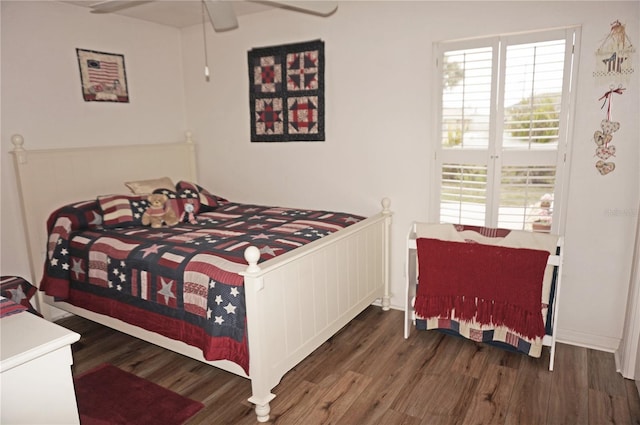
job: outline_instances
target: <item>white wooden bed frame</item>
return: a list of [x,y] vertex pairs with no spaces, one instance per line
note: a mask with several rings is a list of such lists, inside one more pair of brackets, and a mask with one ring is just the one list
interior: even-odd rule
[[[412,225],[407,237],[406,266],[405,306],[404,329],[404,339],[409,338],[412,326],[415,325],[416,314],[413,305],[417,289],[417,249],[418,229],[422,224],[415,221]],[[546,264],[558,267],[557,271],[553,301],[551,319],[551,335],[544,335],[541,345],[550,347],[549,370],[553,372],[556,347],[557,323],[557,315],[560,298],[560,294],[563,259],[563,249],[564,237],[558,237],[557,248],[559,248],[559,254],[550,255]]]
[[[228,361],[206,361],[199,349],[112,318],[62,302],[57,302],[39,292],[38,302],[41,312],[50,320],[61,313],[58,309],[83,317],[251,380],[252,394],[248,401],[254,404],[258,422],[265,422],[269,420],[270,402],[275,396],[272,391],[284,375],[372,303],[379,302],[384,310],[389,310],[389,236],[391,221],[389,202],[385,197],[381,212],[334,234],[257,265],[259,254],[257,248],[251,246],[244,252],[248,265],[244,272],[246,299],[250,369],[249,376],[235,363]],[[23,136],[12,136],[14,162],[29,253],[32,279],[37,286],[42,278],[47,239],[46,222],[50,213],[60,206],[73,202],[92,199],[99,195],[129,193],[123,182],[168,176],[174,181],[184,180],[197,181],[195,146],[189,133],[184,143],[35,150],[25,150]]]

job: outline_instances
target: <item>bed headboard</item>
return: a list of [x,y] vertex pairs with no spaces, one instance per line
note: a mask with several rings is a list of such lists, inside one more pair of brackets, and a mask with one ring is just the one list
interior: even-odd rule
[[79,201],[95,199],[98,195],[119,194],[129,194],[129,189],[123,184],[127,181],[150,179],[168,176],[175,182],[182,180],[197,182],[197,174],[195,156],[195,146],[191,138],[191,133],[187,133],[185,142],[168,144],[157,144],[31,150],[24,149],[24,138],[20,135],[12,135],[14,165],[27,241],[31,273],[36,285],[41,281],[47,241],[46,222],[51,212],[66,204]]

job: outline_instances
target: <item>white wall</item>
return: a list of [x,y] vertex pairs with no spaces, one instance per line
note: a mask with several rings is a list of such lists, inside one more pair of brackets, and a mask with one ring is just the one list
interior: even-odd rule
[[[0,1],[1,20],[1,144],[2,199],[1,208],[1,273],[30,276],[12,162],[8,152],[12,149],[11,134],[22,133],[28,149],[113,144],[137,144],[165,142],[182,140],[186,131],[185,100],[181,56],[180,33],[177,29],[112,15],[108,17],[92,14],[85,8],[49,1]],[[86,102],[82,98],[80,76],[76,48],[123,54],[129,88],[130,103]]]
[[[402,305],[405,236],[412,221],[427,219],[433,138],[432,45],[434,41],[582,24],[582,57],[577,84],[576,125],[572,159],[563,296],[559,322],[559,337],[574,343],[614,351],[622,336],[640,185],[638,70],[624,95],[616,97],[614,118],[622,124],[615,138],[618,149],[615,172],[602,178],[595,170],[593,134],[603,117],[598,99],[608,87],[593,79],[594,52],[616,18],[624,22],[634,41],[638,39],[639,6],[637,2],[342,2],[335,16],[324,18],[278,10],[240,17],[240,29],[208,36],[209,64],[213,75],[210,83],[203,81],[202,27],[193,26],[176,35],[173,29],[116,17],[81,14],[74,6],[38,3],[7,6],[2,1],[2,273],[27,274],[26,250],[20,241],[11,169],[6,166],[11,133],[22,132],[30,146],[120,143],[139,138],[142,142],[179,139],[185,127],[193,131],[198,146],[201,181],[208,189],[238,201],[341,210],[368,215],[378,210],[381,197],[390,196],[395,213],[392,239],[392,279],[395,307]],[[318,39],[325,41],[326,71],[326,142],[300,143],[250,143],[247,53],[250,48]],[[84,103],[80,98],[79,77],[63,68],[63,62],[76,71],[75,46],[124,54],[133,103],[128,106]],[[21,67],[5,65],[19,60],[28,44],[29,50],[57,61],[56,82],[65,82],[55,90],[34,86]],[[176,102],[165,101],[150,87],[148,61],[156,58],[146,50],[155,48],[163,59],[153,64],[173,67],[159,78]],[[49,108],[34,105],[6,113],[6,109],[27,96],[49,104]],[[61,34],[53,16],[66,25],[83,27],[77,38]],[[89,124],[104,118],[115,127],[96,135]],[[55,48],[71,57],[65,59],[48,52]],[[156,108],[157,119],[150,120],[145,112]],[[137,109],[137,101],[146,103],[147,110]],[[7,93],[8,80],[17,86]],[[9,46],[8,37],[21,43]],[[54,106],[55,120],[48,118]]]
[[[638,103],[638,69],[624,94],[614,99],[614,119],[621,122],[621,130],[614,136],[618,150],[615,173],[602,177],[595,169],[593,134],[604,117],[598,99],[609,87],[591,77],[595,64],[594,52],[608,32],[610,23],[620,18],[636,41],[638,37],[638,2],[374,2],[341,2],[336,14],[326,19],[284,11],[274,11],[241,17],[239,30],[211,36],[208,43],[213,75],[210,83],[204,82],[201,27],[197,26],[183,31],[188,121],[198,140],[204,185],[236,200],[347,210],[367,215],[377,211],[381,197],[391,197],[394,216],[392,262],[393,304],[401,307],[404,279],[404,239],[412,220],[427,220],[431,161],[433,156],[432,43],[436,41],[573,25],[582,25],[582,60],[579,71],[566,243],[566,259],[558,337],[579,344],[615,351],[622,334],[639,194]],[[326,72],[326,141],[322,143],[250,143],[247,54],[250,48],[319,39],[325,40]]]

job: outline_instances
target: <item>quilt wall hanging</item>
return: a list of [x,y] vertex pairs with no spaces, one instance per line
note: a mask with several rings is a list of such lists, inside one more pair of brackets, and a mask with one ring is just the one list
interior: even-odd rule
[[260,142],[325,141],[324,102],[324,41],[318,40],[305,42],[260,48],[254,48],[248,52],[250,105],[251,119],[251,142]]
[[129,103],[129,98],[124,59],[123,55],[80,49],[76,49],[80,71],[83,99],[88,102],[93,101],[112,102]]

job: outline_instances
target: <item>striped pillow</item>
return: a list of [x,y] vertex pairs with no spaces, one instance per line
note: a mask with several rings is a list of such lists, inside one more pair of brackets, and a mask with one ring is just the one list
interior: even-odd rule
[[142,216],[148,205],[147,195],[142,196],[138,195],[108,195],[104,196],[99,196],[97,199],[103,215],[103,226],[106,228],[135,226],[142,226],[141,222]]

